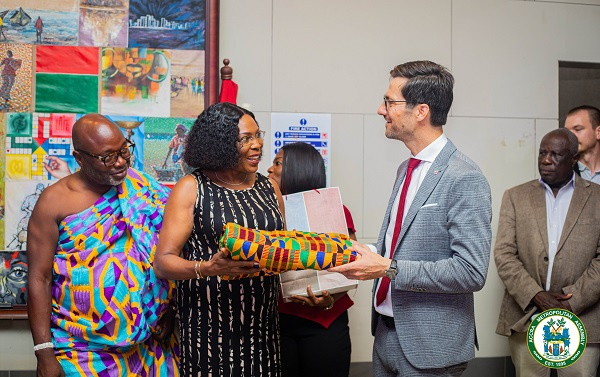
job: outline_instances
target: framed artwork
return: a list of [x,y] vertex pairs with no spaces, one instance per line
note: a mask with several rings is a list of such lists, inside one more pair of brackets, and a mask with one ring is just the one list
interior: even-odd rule
[[6,43],[32,44],[62,46],[76,46],[78,42],[78,0],[29,0],[25,2],[17,0],[2,0],[2,11],[7,11],[4,15],[4,26],[3,30]]
[[144,115],[163,117],[170,117],[170,94],[169,77],[171,73],[171,50],[140,47],[131,48],[103,48],[102,53],[102,85],[101,106],[103,114],[131,116]]
[[195,120],[194,118],[167,118],[147,117],[145,121],[144,149],[146,152],[144,156],[144,171],[159,181],[164,184],[175,184],[181,177],[190,172],[190,168],[184,163],[182,156],[185,146],[185,141],[188,133]]
[[110,47],[127,47],[128,17],[129,0],[79,0],[79,46]]
[[0,250],[0,290],[3,294],[0,295],[0,318],[26,318],[27,290],[28,264],[25,251],[19,250],[8,251],[6,250]]
[[[102,54],[103,92],[103,101],[102,112],[106,114],[187,117],[191,115],[182,108],[186,108],[197,116],[205,107],[218,101],[218,19],[218,0],[173,0],[168,2],[160,0],[129,0],[128,29],[128,38],[127,49],[105,49]],[[128,99],[127,95],[145,109],[140,113],[134,104],[129,107],[119,104],[119,98]],[[128,75],[128,68],[131,73],[128,77],[129,88],[119,87],[119,72]],[[139,82],[140,92],[134,93],[130,86],[145,78],[150,82]],[[166,90],[169,94],[166,98],[161,90]],[[104,103],[109,107],[110,111],[104,111]]]
[[197,117],[206,107],[219,101],[219,0],[2,0],[0,10],[0,141],[4,148],[0,153],[0,318],[27,318],[25,285],[27,272],[26,257],[28,220],[37,199],[43,190],[67,174],[77,171],[79,167],[72,155],[72,126],[83,114],[97,112],[110,118],[135,145],[132,165],[138,170],[148,172],[165,185],[172,186],[188,169],[181,158],[186,135]]
[[[34,0],[24,3],[18,0],[6,0],[0,12],[3,24],[0,28],[0,55],[3,84],[0,105],[0,112],[60,112],[77,113],[98,112],[108,115],[178,117],[195,117],[207,106],[218,101],[219,79],[218,75],[219,61],[218,52],[219,0],[58,0],[54,1]],[[31,66],[36,54],[36,67]]]
[[32,111],[32,74],[33,46],[28,44],[2,43],[0,47],[0,112],[27,112]]

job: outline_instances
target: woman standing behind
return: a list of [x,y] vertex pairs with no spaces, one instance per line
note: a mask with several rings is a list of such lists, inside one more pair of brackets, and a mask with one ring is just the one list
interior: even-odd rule
[[[351,350],[347,309],[354,304],[346,293],[331,295],[324,291],[322,296],[316,297],[308,286],[307,292],[310,297],[292,296],[292,303],[279,303],[281,334],[281,348],[283,377],[291,377],[348,376]],[[268,176],[278,183],[284,195],[315,189],[324,188],[326,184],[326,176],[324,162],[319,152],[309,144],[299,142],[285,145],[280,149],[268,171]],[[356,240],[353,221],[349,211],[344,207],[350,238]]]
[[154,265],[158,278],[179,280],[177,301],[180,319],[181,365],[181,376],[280,376],[279,362],[279,327],[277,311],[277,297],[280,286],[278,276],[263,276],[233,280],[221,280],[220,275],[236,276],[261,271],[251,262],[236,262],[225,256],[218,246],[224,223],[233,222],[247,227],[270,231],[283,229],[282,202],[280,191],[270,180],[257,172],[262,153],[264,131],[260,130],[251,112],[230,103],[219,103],[209,107],[198,117],[187,138],[184,156],[185,162],[196,170],[183,178],[175,185],[166,205],[163,226]]

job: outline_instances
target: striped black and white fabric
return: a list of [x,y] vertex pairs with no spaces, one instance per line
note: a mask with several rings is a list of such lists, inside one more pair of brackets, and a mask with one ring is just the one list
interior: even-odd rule
[[[178,303],[180,322],[181,376],[280,376],[279,331],[277,304],[280,279],[276,276],[261,276],[253,278],[226,281],[216,277],[180,281],[178,287]],[[258,173],[254,187],[241,190],[232,190],[217,185],[201,172],[191,173],[196,177],[198,189],[192,234],[183,253],[187,260],[207,260],[218,251],[218,241],[225,223],[232,222],[248,227],[270,231],[283,229],[283,220],[273,188],[268,178]]]

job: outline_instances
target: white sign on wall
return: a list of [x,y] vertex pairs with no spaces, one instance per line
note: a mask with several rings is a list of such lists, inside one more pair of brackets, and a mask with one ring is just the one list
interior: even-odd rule
[[290,113],[271,113],[271,162],[281,147],[287,144],[298,142],[304,142],[309,144],[316,148],[324,159],[327,178],[327,185],[329,185],[331,180],[330,175],[330,158],[331,136],[331,114]]

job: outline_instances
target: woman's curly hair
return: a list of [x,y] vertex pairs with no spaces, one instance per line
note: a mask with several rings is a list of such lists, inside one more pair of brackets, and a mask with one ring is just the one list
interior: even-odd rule
[[239,134],[238,124],[243,115],[249,115],[256,121],[253,113],[236,105],[229,103],[218,103],[210,106],[199,115],[192,127],[186,139],[186,144],[183,159],[189,166],[203,170],[221,170],[231,168],[238,164],[239,160],[238,140]]

